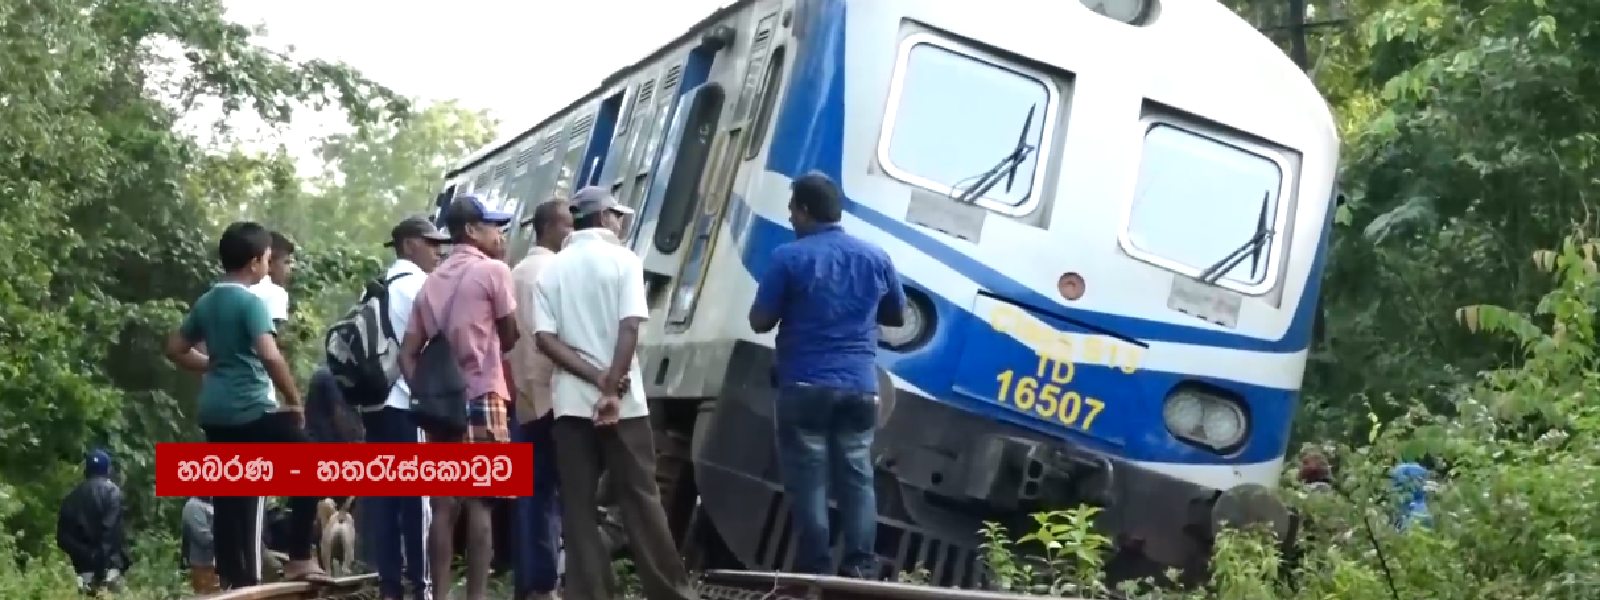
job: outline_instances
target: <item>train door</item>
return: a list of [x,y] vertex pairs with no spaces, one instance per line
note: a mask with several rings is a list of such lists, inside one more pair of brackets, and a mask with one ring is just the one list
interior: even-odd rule
[[[709,160],[703,161],[704,175],[697,183],[695,191],[702,200],[686,210],[676,231],[659,227],[653,241],[659,250],[676,249],[686,240],[687,248],[680,260],[677,279],[668,302],[666,325],[668,332],[685,330],[690,326],[709,272],[721,225],[733,201],[733,189],[751,184],[750,170],[740,168],[762,154],[771,117],[773,101],[781,84],[785,53],[780,17],[781,7],[774,3],[771,9],[757,13],[754,29],[728,124],[709,147]],[[703,110],[691,110],[690,115],[703,114]]]

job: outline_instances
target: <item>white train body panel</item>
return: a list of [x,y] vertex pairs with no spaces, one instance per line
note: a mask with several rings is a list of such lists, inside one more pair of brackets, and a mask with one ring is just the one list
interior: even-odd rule
[[[744,318],[772,249],[793,237],[787,222],[789,181],[812,168],[834,177],[847,198],[843,229],[887,250],[932,330],[909,349],[880,351],[879,363],[898,394],[925,399],[978,419],[999,422],[1200,488],[1223,491],[1245,483],[1273,485],[1280,471],[1307,357],[1331,215],[1338,141],[1330,110],[1309,81],[1281,51],[1223,6],[1210,0],[1162,0],[1145,25],[1130,25],[1096,14],[1073,0],[758,0],[728,6],[672,47],[614,76],[604,88],[508,142],[489,147],[452,173],[446,196],[472,190],[502,197],[524,213],[553,193],[569,193],[585,179],[609,186],[641,212],[632,243],[650,271],[652,316],[642,343],[648,390],[653,398],[714,398],[724,395],[735,350],[744,343],[771,348],[774,336],[753,334]],[[727,97],[707,139],[740,139],[739,152],[712,141],[686,226],[664,208],[678,129],[695,136],[688,104],[703,82],[720,85]],[[580,120],[605,130],[606,101],[616,96],[622,108],[598,162],[555,152],[549,160],[597,167],[552,186],[519,183],[518,155],[534,170],[551,142],[565,147]],[[1012,149],[996,141],[1020,136],[1035,144],[1008,193],[1001,184],[976,203],[956,201],[948,184],[977,176]],[[1196,437],[1240,438],[1219,448],[1178,435],[1164,418],[1175,389],[1197,384],[1207,399]],[[1194,280],[1202,271],[1265,229],[1264,245],[1214,286]],[[691,54],[706,33],[728,26],[730,43],[697,67]],[[1225,400],[1240,408],[1241,430],[1232,435],[1226,416],[1212,421],[1214,404]],[[642,84],[667,79],[675,67],[682,86],[652,89],[655,98],[639,106]],[[1057,286],[1068,272],[1082,279],[1084,294],[1069,301]],[[765,89],[768,67],[781,47],[779,88]],[[1026,407],[1016,392],[1028,375],[1039,386]],[[663,251],[655,234],[676,229],[678,247]],[[1056,405],[1047,410],[1040,395],[1052,387]],[[679,105],[670,122],[659,111]]]

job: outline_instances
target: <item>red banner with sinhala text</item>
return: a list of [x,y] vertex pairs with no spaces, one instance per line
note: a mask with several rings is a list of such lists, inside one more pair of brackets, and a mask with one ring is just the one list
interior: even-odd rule
[[162,443],[156,445],[156,494],[162,497],[203,496],[303,496],[326,497],[357,496],[450,496],[461,497],[528,496],[533,494],[533,445],[526,443],[397,443],[264,443],[252,444]]

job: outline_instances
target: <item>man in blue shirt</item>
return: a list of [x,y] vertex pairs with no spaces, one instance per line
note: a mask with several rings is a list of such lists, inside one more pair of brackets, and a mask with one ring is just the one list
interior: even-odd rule
[[825,575],[831,563],[827,501],[830,488],[838,504],[844,545],[840,574],[857,577],[875,577],[876,502],[870,453],[877,419],[876,357],[879,325],[902,326],[905,297],[892,262],[882,249],[841,230],[842,200],[838,187],[827,176],[813,171],[794,180],[788,209],[797,239],[777,248],[760,283],[748,320],[756,333],[765,333],[780,325],[776,341],[778,397],[776,407],[778,458],[798,537],[795,570]]

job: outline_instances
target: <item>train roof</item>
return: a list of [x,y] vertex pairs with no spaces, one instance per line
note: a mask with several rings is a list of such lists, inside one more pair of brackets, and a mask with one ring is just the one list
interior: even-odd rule
[[515,146],[558,119],[567,115],[575,109],[598,98],[614,87],[645,68],[652,65],[674,49],[691,40],[709,26],[754,3],[757,0],[733,0],[724,4],[679,35],[661,45],[642,58],[619,69],[609,75],[591,90],[559,109],[552,112],[537,122],[474,151],[446,173],[446,179],[453,178],[473,169],[508,147]]

